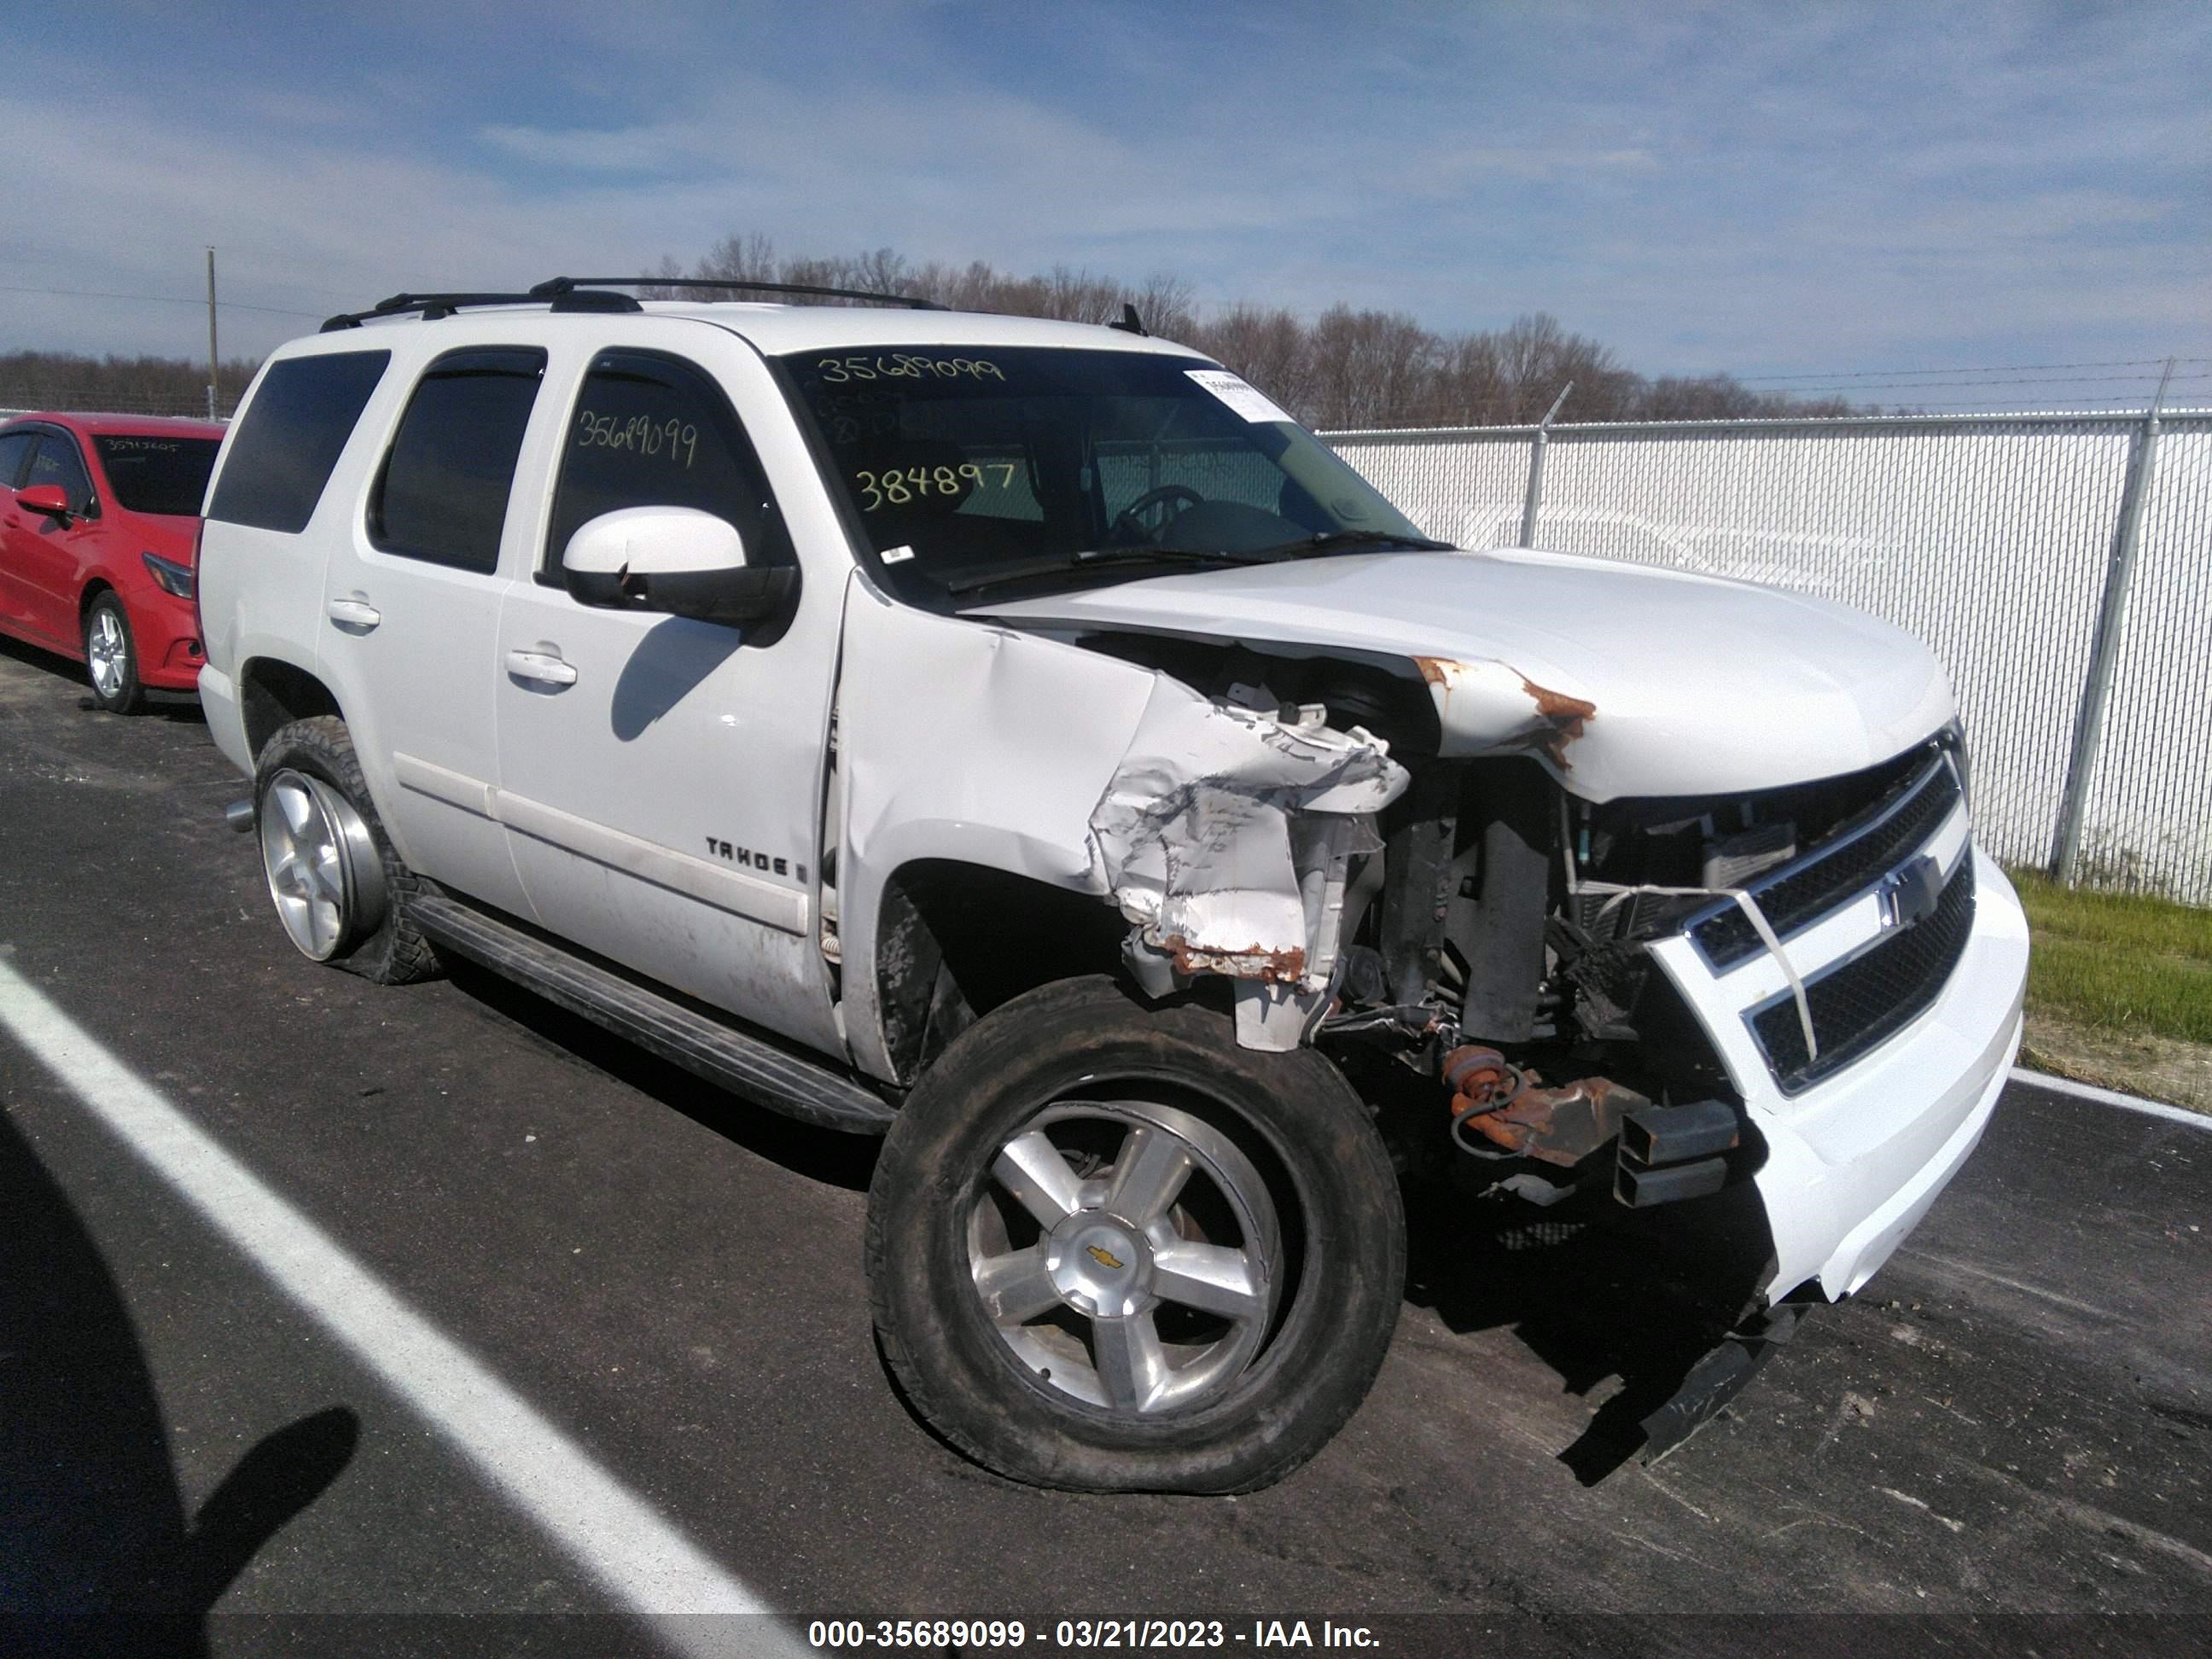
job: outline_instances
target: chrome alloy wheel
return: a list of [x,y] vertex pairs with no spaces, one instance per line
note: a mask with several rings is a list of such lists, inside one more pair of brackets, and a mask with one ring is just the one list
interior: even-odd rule
[[269,888],[284,927],[295,947],[313,961],[327,961],[347,942],[374,927],[383,914],[386,900],[381,861],[366,823],[339,792],[319,779],[286,768],[270,775],[259,805],[259,839]]
[[121,623],[113,610],[103,606],[95,612],[88,632],[86,645],[90,675],[95,689],[102,698],[112,700],[120,695],[125,684],[130,647]]
[[1227,1136],[1194,1115],[1146,1101],[1056,1102],[1030,1119],[1000,1148],[968,1226],[971,1275],[985,1313],[1022,1365],[1047,1387],[1093,1407],[1146,1418],[1197,1407],[1223,1395],[1255,1360],[1269,1333],[1285,1266],[1274,1202],[1257,1170]]

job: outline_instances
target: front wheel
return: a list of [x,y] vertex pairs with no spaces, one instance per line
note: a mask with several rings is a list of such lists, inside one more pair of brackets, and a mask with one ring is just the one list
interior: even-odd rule
[[126,714],[136,711],[143,702],[134,640],[123,604],[112,591],[101,593],[86,612],[83,645],[95,704],[105,711]]
[[1148,1009],[1103,978],[1061,981],[1007,1003],[961,1036],[911,1096],[887,1138],[869,1198],[869,1268],[877,1326],[886,1358],[919,1413],[956,1447],[1018,1480],[1076,1489],[1235,1492],[1273,1483],[1310,1456],[1351,1417],[1381,1366],[1401,1299],[1404,1246],[1401,1199],[1389,1159],[1362,1104],[1330,1062],[1310,1050],[1266,1054],[1237,1048],[1227,1016],[1193,1004]]

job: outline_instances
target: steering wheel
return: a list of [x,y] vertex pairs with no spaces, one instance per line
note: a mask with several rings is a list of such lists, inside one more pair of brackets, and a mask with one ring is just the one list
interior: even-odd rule
[[[1206,501],[1198,491],[1181,483],[1169,483],[1146,491],[1115,516],[1112,527],[1114,536],[1120,540],[1156,542],[1181,513]],[[1174,503],[1174,510],[1164,514],[1156,528],[1148,528],[1143,519],[1144,514]]]

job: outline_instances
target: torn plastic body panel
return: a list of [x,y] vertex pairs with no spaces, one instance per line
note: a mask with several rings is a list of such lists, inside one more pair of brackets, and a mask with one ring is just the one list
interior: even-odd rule
[[884,1082],[907,1081],[887,1035],[879,960],[885,888],[905,866],[947,860],[1024,878],[1117,906],[1131,925],[1124,957],[1139,983],[1158,994],[1193,975],[1220,975],[1237,984],[1238,1040],[1254,1048],[1294,1048],[1322,1014],[1337,961],[1348,861],[1377,845],[1371,818],[1406,787],[1407,775],[1378,738],[1330,727],[1311,709],[1284,714],[1215,702],[1163,672],[1047,638],[894,605],[856,576],[849,593],[841,684],[834,905],[843,973],[842,1024],[854,1060]]
[[1285,720],[1279,712],[1216,704],[1162,675],[1129,747],[1090,821],[1113,894],[1133,927],[1125,955],[1134,977],[1153,995],[1166,994],[1182,976],[1213,972],[1236,980],[1238,1041],[1249,1048],[1294,1048],[1322,1013],[1337,963],[1349,860],[1380,848],[1373,817],[1405,790],[1409,775],[1389,757],[1387,744],[1357,726],[1346,732],[1328,726],[1324,708],[1310,704]]

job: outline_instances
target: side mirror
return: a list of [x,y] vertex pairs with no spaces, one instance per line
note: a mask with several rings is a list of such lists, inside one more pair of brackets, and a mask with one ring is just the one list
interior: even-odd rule
[[566,586],[577,602],[592,606],[665,613],[727,624],[757,623],[774,616],[784,605],[797,585],[798,572],[790,567],[759,568],[747,565],[743,538],[726,520],[695,508],[675,506],[650,506],[620,509],[592,519],[574,532],[561,560]]
[[21,489],[15,496],[16,505],[32,513],[52,518],[64,526],[72,515],[66,493],[60,485],[41,484]]

